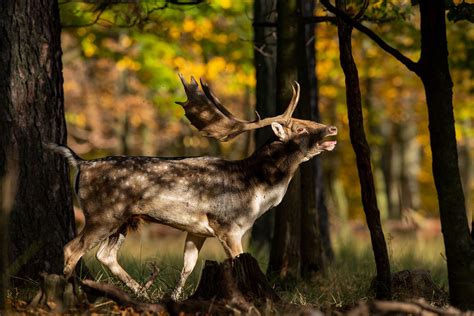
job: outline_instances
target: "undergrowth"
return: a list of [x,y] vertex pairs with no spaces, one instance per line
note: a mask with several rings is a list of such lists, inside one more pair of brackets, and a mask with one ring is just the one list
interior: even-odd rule
[[[369,238],[352,236],[350,232],[340,232],[333,236],[333,243],[335,258],[329,265],[326,272],[315,275],[310,279],[306,279],[295,282],[282,283],[276,280],[269,280],[277,292],[285,302],[301,305],[310,305],[322,309],[343,309],[353,306],[359,302],[371,299],[374,295],[371,289],[371,282],[375,275],[375,266]],[[149,290],[149,294],[152,301],[156,301],[161,299],[172,291],[178,279],[182,265],[182,251],[184,244],[184,234],[177,237],[167,237],[160,240],[147,238],[139,234],[132,234],[127,239],[120,253],[119,261],[126,271],[140,283],[145,283],[150,273],[150,263],[155,262],[159,269],[159,275],[156,282]],[[447,279],[446,262],[443,255],[443,246],[441,237],[425,240],[412,238],[395,237],[388,235],[387,242],[392,272],[408,269],[421,269],[430,270],[434,281],[442,289],[447,290]],[[194,271],[188,280],[185,290],[185,296],[189,295],[197,285],[205,259],[222,260],[226,257],[217,241],[207,240],[202,251],[196,267]],[[84,262],[91,276],[99,281],[110,283],[124,288],[123,284],[95,259],[95,249],[89,252],[84,258]],[[258,252],[249,250],[256,258],[264,272],[268,262],[268,251],[262,251]],[[11,299],[28,299],[21,293],[13,289],[9,293]],[[37,288],[38,284],[32,282],[32,288]]]

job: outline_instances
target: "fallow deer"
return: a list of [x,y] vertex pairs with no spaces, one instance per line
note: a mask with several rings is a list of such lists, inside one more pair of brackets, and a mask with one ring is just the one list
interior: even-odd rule
[[97,259],[109,268],[111,272],[137,294],[146,294],[146,290],[127,273],[118,263],[117,254],[129,227],[138,219],[165,224],[186,231],[187,235],[184,248],[184,265],[177,285],[171,297],[178,300],[188,277],[194,269],[201,248],[206,238],[217,237],[229,258],[243,253],[241,238],[262,214],[280,203],[286,192],[288,185],[299,165],[324,151],[332,151],[337,143],[325,138],[337,134],[337,127],[327,126],[311,121],[292,118],[292,114],[298,102],[300,89],[297,83],[290,103],[284,113],[275,117],[246,121],[235,118],[214,96],[207,85],[201,80],[202,92],[193,77],[190,84],[180,75],[188,100],[184,102],[176,102],[182,105],[190,122],[207,136],[226,141],[243,132],[271,125],[276,138],[268,142],[246,159],[234,161],[214,157],[172,158],[116,156],[84,161],[66,146],[48,144],[49,148],[65,157],[71,165],[76,168],[75,190],[86,219],[85,228],[64,247],[65,277],[71,276],[79,259],[90,249],[98,244]]

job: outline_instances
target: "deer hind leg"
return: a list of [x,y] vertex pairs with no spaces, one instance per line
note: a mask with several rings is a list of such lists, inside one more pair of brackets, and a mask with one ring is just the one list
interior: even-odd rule
[[100,245],[96,255],[96,258],[110,270],[113,275],[119,279],[136,294],[147,297],[147,293],[141,290],[143,290],[139,283],[132,278],[120,265],[117,260],[118,252],[124,241],[125,240],[126,230],[124,230],[111,236],[107,239],[103,241]]
[[91,225],[86,223],[86,225],[79,235],[65,245],[64,250],[64,274],[66,278],[70,278],[73,273],[77,264],[77,263],[84,254],[100,242],[112,234],[112,232],[118,228],[115,226],[100,224],[101,225]]
[[176,301],[180,298],[183,289],[187,279],[192,272],[196,264],[198,257],[199,252],[206,238],[198,236],[188,233],[186,239],[184,249],[184,261],[183,268],[181,272],[179,281],[175,289],[171,295],[172,299]]

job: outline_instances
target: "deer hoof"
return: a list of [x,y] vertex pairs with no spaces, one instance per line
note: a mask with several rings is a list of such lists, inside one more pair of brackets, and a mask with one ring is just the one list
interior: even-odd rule
[[139,290],[135,293],[137,296],[138,297],[149,301],[150,299],[150,297],[145,289],[140,289],[142,290]]
[[173,301],[178,302],[180,300],[182,292],[182,290],[178,288],[179,289],[175,289],[171,294],[171,296],[170,296]]

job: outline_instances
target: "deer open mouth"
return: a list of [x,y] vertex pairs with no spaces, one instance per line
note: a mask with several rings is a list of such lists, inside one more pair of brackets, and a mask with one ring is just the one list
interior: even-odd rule
[[[336,146],[337,142],[336,140],[326,140],[324,139],[320,141],[317,146],[319,151],[330,151],[334,150],[335,146]],[[329,127],[328,130],[328,134],[324,137],[326,138],[332,136],[336,136],[337,134],[337,128],[335,127]]]
[[[317,142],[313,148],[312,150],[308,151],[307,155],[305,157],[304,161],[307,161],[313,157],[323,152],[324,151],[332,151],[336,147],[337,141],[335,140],[322,140],[318,142]],[[325,137],[330,136],[334,136],[332,135],[328,135]]]
[[334,150],[335,146],[336,148],[337,141],[333,140],[335,141],[330,140],[326,140],[318,143],[318,148],[319,150],[330,151]]

